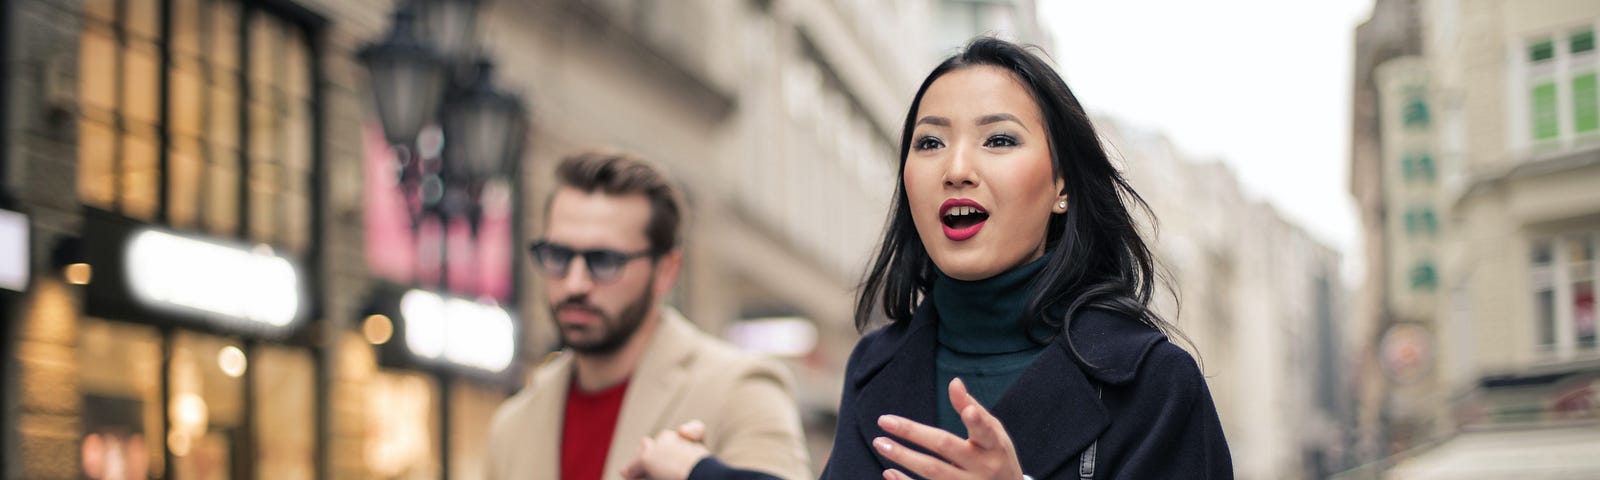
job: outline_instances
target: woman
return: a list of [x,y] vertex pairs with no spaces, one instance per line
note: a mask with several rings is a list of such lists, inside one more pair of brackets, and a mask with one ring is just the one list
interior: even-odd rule
[[[1195,361],[1163,334],[1174,329],[1149,308],[1156,267],[1130,210],[1147,207],[1110,162],[1079,102],[1048,64],[1013,43],[981,37],[934,69],[918,89],[902,132],[900,178],[884,240],[858,299],[854,320],[864,330],[880,307],[890,324],[863,336],[849,359],[833,448],[822,478],[851,479],[877,475],[890,479],[1149,478],[1232,478],[1230,456],[1212,400]],[[646,446],[680,444],[685,436],[664,432]],[[727,472],[713,458],[698,467]],[[652,448],[645,448],[641,465],[652,464]]]

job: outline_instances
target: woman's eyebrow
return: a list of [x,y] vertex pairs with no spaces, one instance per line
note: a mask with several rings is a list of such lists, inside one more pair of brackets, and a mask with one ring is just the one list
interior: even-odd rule
[[1027,131],[1027,127],[1021,122],[1019,118],[1014,115],[1007,113],[997,113],[983,116],[977,120],[976,125],[981,126],[1004,121],[1010,121],[1016,123]]

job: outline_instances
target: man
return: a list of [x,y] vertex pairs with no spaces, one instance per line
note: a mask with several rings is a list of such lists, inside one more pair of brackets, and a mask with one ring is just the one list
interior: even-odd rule
[[678,236],[683,215],[681,196],[658,169],[639,159],[618,153],[592,152],[565,158],[556,169],[558,187],[548,201],[544,236],[530,247],[564,349],[535,370],[527,386],[498,409],[491,426],[489,469],[491,479],[617,480],[648,437],[695,420],[704,421],[704,431],[693,438],[711,454],[682,474],[690,478],[711,476],[731,466],[791,478],[811,478],[788,373],[774,360],[743,353],[700,331],[675,310],[660,303],[677,279],[682,259]]

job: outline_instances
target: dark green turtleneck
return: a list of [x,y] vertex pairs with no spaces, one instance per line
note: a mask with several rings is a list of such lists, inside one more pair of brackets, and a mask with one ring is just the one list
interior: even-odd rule
[[[967,430],[950,402],[948,386],[952,379],[960,377],[973,397],[990,410],[1006,390],[1046,347],[1030,339],[1026,330],[1032,322],[1023,317],[1030,283],[1044,267],[1045,256],[1031,262],[987,279],[972,281],[957,280],[939,272],[930,294],[939,317],[938,332],[939,347],[936,358],[939,427],[965,438]],[[1048,338],[1048,330],[1034,333],[1036,338]]]

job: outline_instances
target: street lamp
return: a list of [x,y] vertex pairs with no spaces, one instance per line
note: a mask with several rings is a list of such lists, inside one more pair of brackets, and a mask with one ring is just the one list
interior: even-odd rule
[[[475,56],[477,14],[483,0],[399,0],[390,34],[379,43],[363,47],[357,57],[367,67],[377,112],[388,142],[396,148],[401,189],[409,202],[414,239],[419,236],[421,223],[429,217],[436,218],[439,226],[438,286],[441,294],[448,293],[449,263],[447,257],[451,219],[467,218],[475,241],[482,218],[483,185],[489,181],[513,175],[529,122],[521,99],[494,88],[491,82],[492,64],[485,58],[473,64],[464,61]],[[440,478],[450,478],[450,374],[437,370],[439,386]],[[418,142],[425,126],[438,125],[444,141],[443,157],[424,166],[423,157],[433,155],[418,148],[419,143],[438,145],[436,141]],[[412,11],[420,8],[420,22]],[[423,35],[418,36],[413,29],[421,27]]]
[[393,13],[390,34],[382,42],[364,47],[357,55],[368,71],[376,108],[387,140],[393,145],[410,147],[415,141],[420,131],[436,115],[448,78],[448,71],[446,60],[414,34],[414,15],[409,7],[401,6]]
[[418,4],[422,22],[421,26],[424,37],[440,54],[447,58],[460,59],[469,58],[475,45],[478,12],[483,0],[420,0]]
[[[453,91],[441,113],[441,125],[445,139],[444,154],[447,161],[444,166],[445,183],[458,190],[465,190],[468,200],[479,199],[485,183],[494,178],[513,173],[516,160],[520,158],[523,136],[527,126],[527,112],[519,98],[493,87],[492,80],[493,65],[484,58],[476,63],[476,74],[469,83]],[[471,201],[465,205],[467,217],[474,233],[481,222],[481,201]]]

